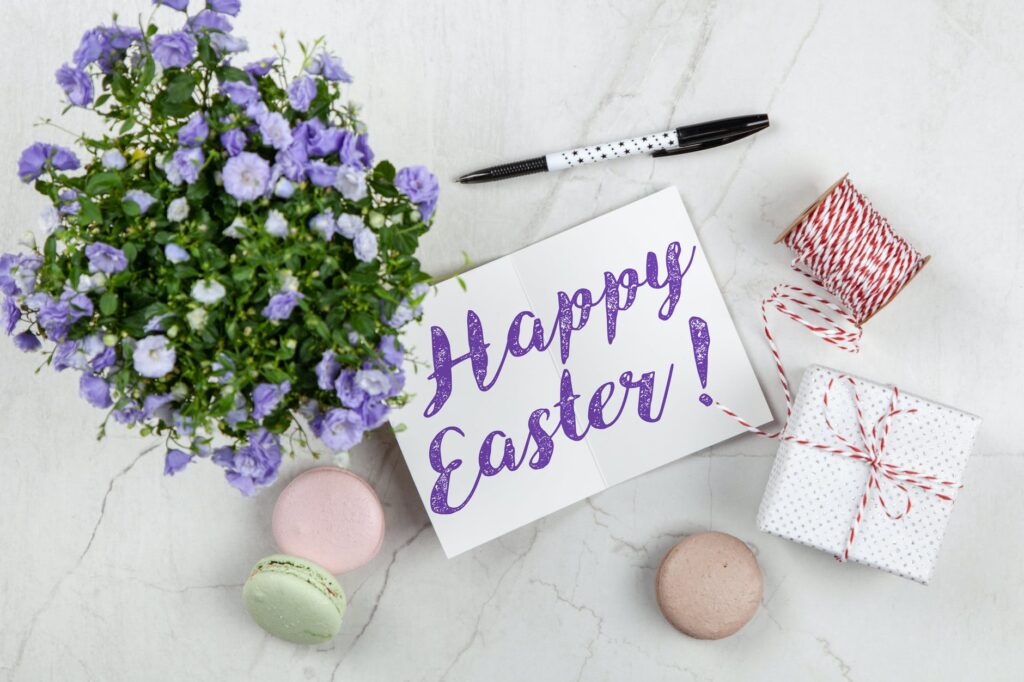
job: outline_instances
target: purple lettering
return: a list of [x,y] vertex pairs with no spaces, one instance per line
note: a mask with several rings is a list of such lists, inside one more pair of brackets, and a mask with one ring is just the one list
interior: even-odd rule
[[449,426],[437,433],[431,442],[429,450],[429,459],[431,466],[439,475],[431,491],[431,509],[437,514],[451,514],[459,511],[470,501],[480,481],[479,472],[469,493],[462,503],[453,507],[449,505],[448,496],[451,473],[458,469],[464,463],[459,459],[454,459],[447,465],[443,464],[441,456],[441,446],[444,436],[450,431],[454,431],[465,438],[465,433],[457,427]]

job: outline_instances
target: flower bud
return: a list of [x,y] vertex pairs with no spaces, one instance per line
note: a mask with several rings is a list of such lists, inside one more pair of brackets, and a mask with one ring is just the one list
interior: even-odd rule
[[370,211],[367,217],[367,222],[369,226],[378,229],[384,225],[385,219],[384,215],[377,211]]

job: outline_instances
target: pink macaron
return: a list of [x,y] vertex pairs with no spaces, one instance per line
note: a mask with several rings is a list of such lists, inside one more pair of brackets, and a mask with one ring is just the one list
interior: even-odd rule
[[272,520],[272,533],[281,552],[311,560],[335,575],[366,565],[378,552],[383,542],[385,524],[382,506],[373,488],[364,480],[349,470],[336,467],[317,467],[301,473],[282,491],[275,504]]

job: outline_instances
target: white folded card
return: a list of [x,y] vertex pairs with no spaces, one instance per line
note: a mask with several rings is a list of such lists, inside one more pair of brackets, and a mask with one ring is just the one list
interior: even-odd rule
[[759,424],[771,420],[770,412],[677,191],[666,189],[537,244],[442,283],[427,296],[422,323],[408,327],[403,339],[411,358],[406,367],[409,402],[391,414],[403,453],[446,555],[454,556],[607,488],[742,432],[737,424],[709,406],[713,395]]

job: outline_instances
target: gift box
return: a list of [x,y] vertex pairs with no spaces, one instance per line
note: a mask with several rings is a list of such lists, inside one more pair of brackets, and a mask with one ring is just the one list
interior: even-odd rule
[[757,515],[760,530],[832,553],[841,561],[852,560],[928,584],[980,422],[979,417],[902,392],[895,387],[875,383],[814,365],[804,375]]

